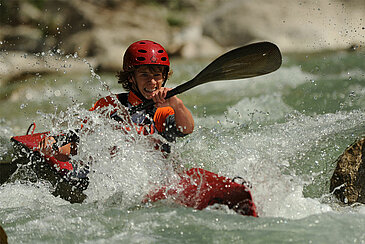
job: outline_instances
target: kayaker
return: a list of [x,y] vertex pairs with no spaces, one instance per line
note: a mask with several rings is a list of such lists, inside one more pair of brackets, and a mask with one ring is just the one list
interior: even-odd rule
[[[194,121],[191,113],[185,106],[181,99],[175,96],[165,99],[167,92],[171,89],[164,86],[171,73],[170,66],[170,62],[166,50],[158,43],[148,40],[141,40],[131,44],[126,51],[123,58],[123,70],[118,73],[118,81],[127,92],[109,96],[99,99],[90,110],[93,111],[101,111],[110,105],[117,108],[119,103],[130,109],[133,107],[150,100],[154,100],[155,106],[133,114],[131,114],[131,118],[136,127],[138,132],[145,135],[150,134],[157,133],[164,137],[167,141],[171,142],[175,141],[176,137],[182,137],[193,132],[194,126]],[[77,136],[72,131],[65,136],[67,137],[59,148],[54,146],[59,141],[57,137],[46,137],[40,144],[40,151],[46,154],[53,153],[55,157],[59,157],[62,161],[66,161],[70,154],[72,155],[76,153]],[[117,120],[121,119],[116,108],[115,112],[109,110],[107,116]],[[163,150],[168,151],[168,146]]]

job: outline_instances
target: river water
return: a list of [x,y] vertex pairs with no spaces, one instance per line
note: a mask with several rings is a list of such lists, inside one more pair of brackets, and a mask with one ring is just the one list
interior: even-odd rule
[[[311,54],[284,55],[282,68],[272,74],[244,80],[211,82],[179,95],[193,114],[196,126],[193,134],[178,140],[169,158],[163,158],[160,153],[150,149],[147,139],[133,135],[133,141],[114,132],[106,121],[100,120],[87,111],[97,99],[112,92],[121,92],[113,74],[94,74],[71,75],[66,72],[55,75],[34,75],[2,91],[0,105],[0,155],[2,164],[12,160],[11,136],[24,134],[30,123],[34,121],[37,125],[36,132],[51,131],[78,127],[81,118],[88,117],[95,130],[80,140],[80,158],[92,156],[97,159],[93,162],[89,188],[85,191],[88,197],[83,204],[72,204],[49,193],[51,188],[49,183],[35,178],[30,169],[19,170],[11,180],[0,187],[0,224],[7,233],[10,243],[262,243],[365,243],[365,205],[343,206],[329,193],[329,182],[335,167],[335,161],[347,146],[363,135],[365,130],[365,54],[360,52],[324,52]],[[200,211],[176,205],[167,200],[151,204],[139,203],[150,188],[151,182],[160,182],[175,175],[170,164],[178,164],[187,168],[200,167],[227,177],[240,176],[251,182],[253,199],[258,208],[259,218],[243,216],[221,206],[214,206]],[[209,62],[173,60],[174,75],[167,85],[173,87],[195,76]],[[110,145],[121,147],[116,155],[110,157]]]

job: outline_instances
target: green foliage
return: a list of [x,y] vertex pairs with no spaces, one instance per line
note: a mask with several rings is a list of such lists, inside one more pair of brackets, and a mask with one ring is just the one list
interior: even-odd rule
[[175,27],[180,27],[184,25],[185,24],[185,20],[183,18],[176,15],[175,15],[172,14],[167,16],[167,21],[170,26]]
[[10,1],[10,2],[6,0],[0,0],[0,23],[9,24],[11,23],[12,17],[11,19],[12,14],[16,14],[16,10],[18,7],[17,2],[15,1]]
[[52,1],[50,0],[0,0],[0,23],[12,25],[23,24],[19,22],[20,17],[19,15],[19,11],[20,3],[25,2],[27,2],[36,7],[39,9],[43,9],[45,5],[46,1]]
[[[39,9],[44,9],[45,4],[47,0],[32,0],[28,0],[29,2],[30,3]],[[48,0],[49,1],[51,0]]]
[[135,0],[136,3],[141,4],[146,4],[158,6],[165,7],[169,9],[170,10],[176,10],[180,11],[188,9],[190,6],[185,3],[184,1],[178,0]]

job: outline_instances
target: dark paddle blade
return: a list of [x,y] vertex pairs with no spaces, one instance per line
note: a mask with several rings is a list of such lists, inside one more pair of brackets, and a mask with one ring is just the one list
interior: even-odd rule
[[241,79],[259,76],[262,75],[267,74],[276,70],[281,66],[282,61],[282,57],[279,49],[276,45],[269,42],[260,42],[238,48],[226,53],[215,60],[204,69],[193,79],[175,88],[177,91],[175,95],[183,92],[194,87],[211,81],[228,80]]
[[[166,99],[168,98],[181,93],[199,85],[212,81],[227,80],[241,79],[259,76],[262,75],[267,74],[276,70],[281,66],[282,60],[281,52],[275,44],[268,42],[260,42],[238,48],[228,52],[216,59],[191,80],[176,87],[167,93]],[[138,111],[154,105],[153,101],[150,101],[135,108],[132,112]]]

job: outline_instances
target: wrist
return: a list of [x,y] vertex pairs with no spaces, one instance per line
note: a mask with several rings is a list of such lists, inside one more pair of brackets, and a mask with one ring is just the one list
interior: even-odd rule
[[184,107],[184,105],[181,99],[180,99],[175,96],[171,98],[170,99],[170,106],[175,110],[176,110],[180,109]]

